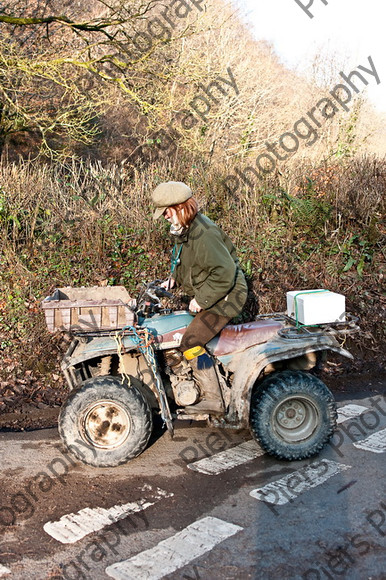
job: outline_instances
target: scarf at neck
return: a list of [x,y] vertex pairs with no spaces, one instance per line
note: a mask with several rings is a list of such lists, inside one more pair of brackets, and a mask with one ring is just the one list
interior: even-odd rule
[[170,228],[170,234],[174,236],[181,236],[187,230],[181,225],[176,225],[172,224]]

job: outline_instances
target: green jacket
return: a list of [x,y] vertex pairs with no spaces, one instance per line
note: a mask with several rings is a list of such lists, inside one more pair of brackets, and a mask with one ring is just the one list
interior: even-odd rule
[[173,276],[188,296],[194,297],[201,308],[225,316],[232,318],[240,314],[247,297],[247,287],[243,273],[239,267],[235,248],[229,237],[215,224],[207,217],[199,212],[192,222],[187,232],[176,238],[176,249],[175,253],[180,259]]

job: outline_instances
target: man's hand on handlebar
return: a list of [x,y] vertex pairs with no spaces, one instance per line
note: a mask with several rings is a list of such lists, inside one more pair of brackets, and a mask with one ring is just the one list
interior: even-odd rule
[[189,311],[195,313],[202,311],[202,309],[194,298],[190,301],[189,307]]
[[160,284],[160,287],[165,289],[167,290],[171,290],[175,285],[175,279],[171,278],[169,278]]

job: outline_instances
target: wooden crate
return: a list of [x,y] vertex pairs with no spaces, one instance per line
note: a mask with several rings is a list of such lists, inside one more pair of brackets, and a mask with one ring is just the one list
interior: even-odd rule
[[50,332],[61,331],[67,331],[72,333],[81,332],[94,332],[100,330],[117,330],[134,324],[134,313],[131,307],[136,304],[123,286],[110,287],[57,288],[54,293],[43,300],[42,306],[45,316],[47,327]]

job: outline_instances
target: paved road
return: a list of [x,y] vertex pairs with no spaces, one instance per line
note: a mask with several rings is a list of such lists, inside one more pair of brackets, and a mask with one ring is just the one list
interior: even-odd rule
[[339,401],[339,428],[332,442],[318,457],[311,460],[289,463],[266,456],[246,431],[232,432],[211,429],[204,424],[189,425],[179,422],[173,443],[167,433],[159,433],[142,456],[116,469],[97,469],[84,466],[65,454],[55,429],[23,433],[0,433],[0,456],[2,469],[0,515],[1,542],[0,578],[49,580],[70,579],[206,579],[299,579],[311,580],[343,578],[357,580],[386,578],[386,460],[386,396],[364,393],[346,396]]

